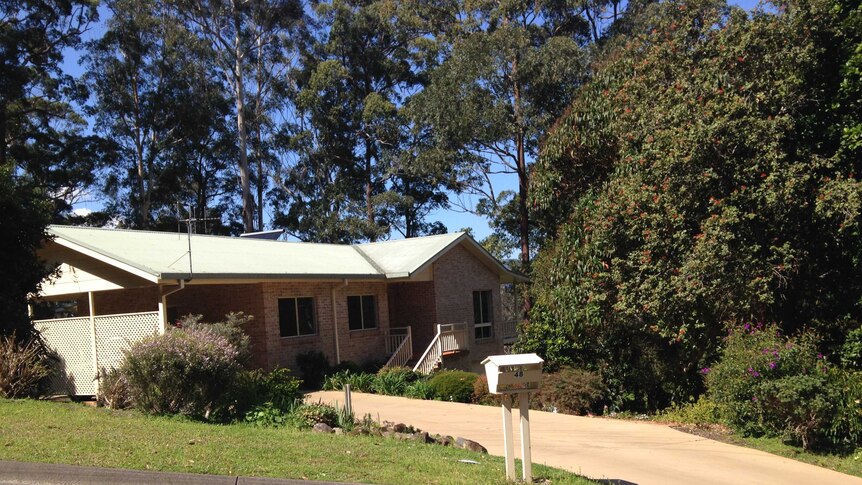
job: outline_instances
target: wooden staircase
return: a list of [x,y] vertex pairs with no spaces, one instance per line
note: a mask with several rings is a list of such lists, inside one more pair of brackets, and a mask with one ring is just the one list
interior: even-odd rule
[[417,361],[413,369],[413,371],[428,375],[442,365],[443,357],[457,354],[469,348],[469,337],[466,323],[456,323],[452,324],[438,324],[436,334],[423,354]]

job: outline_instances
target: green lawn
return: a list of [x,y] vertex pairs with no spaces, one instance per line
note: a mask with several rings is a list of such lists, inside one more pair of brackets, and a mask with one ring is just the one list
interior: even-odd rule
[[[165,471],[375,483],[505,483],[503,459],[462,450],[382,438],[326,435],[290,429],[264,429],[243,425],[212,425],[175,418],[145,416],[133,411],[113,411],[69,403],[0,399],[0,459]],[[567,472],[542,466],[534,466],[534,475],[555,483],[587,484],[592,482]],[[460,459],[476,460],[478,465],[459,463]]]
[[862,450],[847,454],[821,453],[813,453],[805,451],[800,447],[785,444],[780,438],[755,438],[734,436],[734,438],[746,446],[770,453],[827,468],[855,476],[862,477]]

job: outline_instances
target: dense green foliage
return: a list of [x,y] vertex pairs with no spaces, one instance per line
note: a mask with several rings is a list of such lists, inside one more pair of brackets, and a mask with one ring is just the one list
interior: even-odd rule
[[432,375],[428,383],[435,393],[435,398],[447,401],[466,403],[471,402],[474,389],[474,382],[480,377],[474,373],[458,370],[442,370]]
[[5,270],[0,278],[0,335],[16,334],[19,338],[30,339],[32,330],[27,319],[26,302],[29,294],[38,290],[40,281],[51,272],[37,258],[35,253],[45,237],[44,226],[54,218],[61,218],[81,189],[93,180],[93,161],[101,146],[95,139],[82,133],[83,122],[70,103],[81,100],[83,92],[70,76],[63,74],[61,67],[63,49],[80,47],[80,34],[97,15],[95,5],[86,1],[44,1],[14,0],[0,3],[0,137],[0,263]]
[[862,183],[858,182],[862,160],[851,132],[860,121],[858,90],[859,2],[793,1],[750,14],[717,1],[703,1],[658,3],[634,10],[592,65],[592,77],[548,136],[533,176],[533,197],[537,215],[550,237],[535,265],[533,293],[536,305],[518,347],[544,355],[550,367],[572,364],[599,372],[610,391],[611,408],[652,409],[691,399],[704,389],[699,371],[717,360],[726,330],[750,321],[775,322],[785,334],[810,326],[820,335],[822,350],[835,349],[862,315]]
[[784,437],[800,443],[804,449],[830,447],[856,447],[862,437],[862,421],[858,401],[862,396],[862,376],[844,371],[829,364],[823,355],[817,351],[816,337],[808,332],[797,338],[780,336],[774,326],[761,329],[747,327],[734,332],[728,337],[721,361],[711,368],[701,369],[706,375],[709,399],[719,406],[719,414],[724,422],[744,435]]

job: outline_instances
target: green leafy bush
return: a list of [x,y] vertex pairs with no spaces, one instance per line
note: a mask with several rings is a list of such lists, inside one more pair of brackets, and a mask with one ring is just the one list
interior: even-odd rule
[[862,326],[850,331],[847,335],[843,344],[840,349],[840,359],[842,366],[849,369],[862,370]]
[[544,407],[553,407],[559,412],[579,415],[598,411],[596,407],[604,397],[604,387],[601,378],[598,374],[580,369],[568,367],[563,367],[557,372],[544,375],[539,398]]
[[804,449],[848,446],[859,443],[860,431],[859,407],[856,401],[860,396],[859,376],[832,367],[817,350],[815,335],[808,333],[792,338],[781,336],[773,326],[760,329],[746,325],[729,336],[720,362],[710,369],[704,369],[710,399],[719,405],[722,418],[728,425],[746,435],[758,436],[762,435],[782,437],[800,443]]
[[10,398],[34,397],[40,394],[42,386],[51,373],[51,369],[43,347],[36,340],[30,340],[26,342],[17,342],[14,336],[0,337],[0,397]]
[[304,403],[296,408],[293,412],[292,415],[297,425],[302,428],[309,428],[318,423],[324,423],[332,427],[338,426],[339,422],[339,412],[332,406],[321,403]]
[[471,402],[474,382],[479,376],[473,373],[459,370],[443,370],[433,375],[429,381],[430,385],[434,391],[435,397],[442,400],[449,401],[467,403]]
[[276,407],[270,401],[254,407],[246,413],[244,419],[246,423],[259,427],[264,427],[275,428],[287,425],[289,423],[288,414]]
[[125,409],[132,406],[131,396],[127,379],[119,369],[113,368],[109,370],[102,369],[99,374],[99,392],[97,398],[97,405],[114,409]]
[[155,414],[181,414],[207,418],[221,406],[227,404],[227,391],[233,383],[239,369],[237,349],[224,337],[205,327],[189,329],[174,329],[163,334],[147,338],[133,344],[126,354],[120,370],[128,381],[132,400],[137,408],[144,412]]
[[346,383],[350,385],[352,391],[361,392],[373,392],[375,379],[376,376],[362,372],[354,372],[346,369],[329,375],[324,378],[322,390],[343,390]]
[[418,380],[420,376],[411,370],[403,367],[382,368],[374,378],[373,388],[374,392],[384,395],[403,396],[405,393],[409,384]]
[[408,398],[429,400],[434,398],[435,393],[434,389],[426,379],[422,379],[411,383],[407,386],[403,395]]
[[664,410],[660,416],[663,420],[700,426],[707,425],[723,424],[720,408],[717,404],[709,399],[705,395],[701,395],[697,401],[680,405],[676,404]]
[[328,360],[326,356],[320,351],[312,350],[297,355],[296,360],[297,368],[302,377],[303,384],[306,389],[319,389],[321,386],[325,377],[329,372],[330,368]]

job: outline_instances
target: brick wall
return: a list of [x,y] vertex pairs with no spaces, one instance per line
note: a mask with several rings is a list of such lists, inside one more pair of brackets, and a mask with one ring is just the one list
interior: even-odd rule
[[[502,344],[500,338],[502,327],[502,318],[499,276],[483,264],[464,248],[459,245],[438,259],[433,266],[436,302],[437,323],[467,323],[471,349],[469,354],[470,366],[459,363],[458,367],[473,369],[488,355],[502,353]],[[491,290],[493,310],[493,339],[476,343],[473,325],[473,291]]]
[[[341,361],[349,360],[361,364],[371,361],[379,361],[387,358],[383,336],[385,331],[389,326],[389,317],[385,283],[381,282],[350,282],[346,288],[343,283],[323,282],[298,282],[294,283],[264,283],[262,291],[266,330],[266,334],[270,336],[267,342],[267,368],[273,368],[278,366],[296,369],[296,355],[312,350],[318,350],[324,353],[332,366],[336,363],[335,335],[333,325],[332,289],[335,289],[335,313],[338,319],[338,335]],[[307,336],[279,337],[278,298],[311,297],[314,303],[316,334]],[[374,329],[350,331],[348,323],[347,295],[374,295],[377,304],[378,318],[378,327]]]
[[[159,300],[157,286],[107,291],[94,293],[94,299],[96,315],[106,315],[157,311]],[[89,316],[89,301],[86,293],[78,301],[78,316]]]
[[178,292],[168,295],[166,299],[169,315],[175,315],[180,317],[190,314],[201,314],[204,322],[211,322],[222,321],[225,315],[232,312],[242,312],[254,318],[244,326],[244,330],[249,336],[251,356],[251,365],[255,367],[266,367],[267,343],[267,336],[264,315],[263,301],[261,293],[262,284],[235,284],[233,285],[190,285]]
[[413,348],[414,355],[417,359],[425,350],[436,332],[436,306],[434,289],[435,285],[433,281],[423,282],[393,283],[388,286],[388,295],[390,315],[390,326],[395,327],[405,327],[410,326],[412,330]]
[[[340,282],[292,282],[222,285],[191,285],[167,297],[168,312],[181,317],[190,314],[201,314],[205,322],[220,321],[227,313],[241,311],[254,317],[244,330],[249,334],[253,366],[271,369],[277,367],[296,369],[296,355],[312,350],[321,350],[333,366],[336,362],[335,335],[333,329],[332,289],[335,289],[335,307],[338,318],[339,344],[341,361],[349,360],[361,364],[373,361],[384,361],[388,356],[385,350],[384,334],[389,327],[389,306],[386,284],[382,282],[350,282],[346,287]],[[98,292],[94,295],[97,315],[158,311],[159,294],[157,287]],[[311,297],[314,303],[316,335],[280,338],[279,326],[278,298]],[[350,331],[346,297],[350,295],[374,295],[377,308],[377,328]],[[86,297],[79,300],[78,311],[81,316],[90,314]]]

